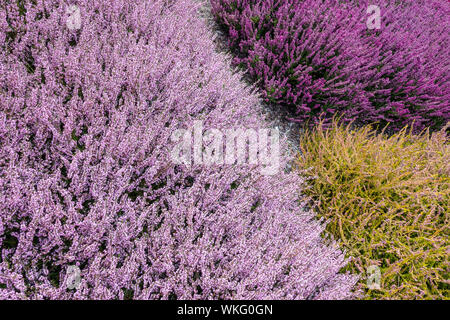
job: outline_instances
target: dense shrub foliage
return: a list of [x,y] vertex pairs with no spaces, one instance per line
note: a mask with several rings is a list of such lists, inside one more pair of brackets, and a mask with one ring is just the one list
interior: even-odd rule
[[[245,68],[251,77],[257,80],[262,89],[262,94],[266,101],[284,105],[293,112],[292,120],[317,124],[321,118],[326,126],[337,112],[345,114],[343,120],[357,120],[362,123],[375,121],[394,123],[391,127],[399,129],[408,124],[414,124],[417,130],[426,127],[441,128],[450,118],[450,89],[449,85],[450,37],[448,31],[450,20],[450,4],[447,0],[382,1],[294,0],[211,0],[213,12],[229,37],[229,43],[236,55],[234,63]],[[370,16],[367,12],[368,5],[377,4],[381,10],[381,29],[368,29],[366,22]]]
[[343,245],[355,258],[349,266],[353,270],[364,273],[373,264],[381,269],[381,290],[367,290],[368,297],[393,299],[450,299],[448,277],[449,273],[450,223],[450,143],[444,132],[437,132],[431,135],[427,132],[415,136],[406,128],[388,138],[367,127],[353,131],[346,127],[335,124],[326,132],[320,126],[301,138],[302,155],[299,159],[300,166],[311,179],[308,193],[317,200],[319,215],[331,219],[326,230],[343,240]]
[[[227,166],[217,167],[183,166],[173,164],[170,157],[172,147],[171,134],[177,129],[191,127],[195,119],[203,119],[205,128],[260,127],[265,125],[256,116],[257,97],[240,80],[241,75],[232,73],[226,60],[214,51],[214,44],[206,27],[196,14],[198,5],[191,1],[89,0],[75,2],[81,10],[81,29],[70,30],[66,25],[66,5],[58,0],[2,1],[0,15],[0,299],[84,299],[88,298],[151,299],[269,299],[302,299],[349,298],[357,278],[338,272],[346,263],[343,253],[332,243],[325,243],[320,236],[325,226],[302,208],[298,196],[302,180],[294,173],[263,177],[257,167]],[[81,270],[81,286],[77,289],[67,289],[67,267],[76,264]]]

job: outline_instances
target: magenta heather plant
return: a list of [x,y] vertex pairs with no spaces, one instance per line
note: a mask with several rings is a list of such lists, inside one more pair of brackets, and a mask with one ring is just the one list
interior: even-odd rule
[[[327,299],[351,298],[356,277],[338,272],[346,263],[343,253],[332,242],[326,243],[321,236],[325,226],[311,212],[303,210],[299,198],[301,179],[296,174],[280,173],[274,176],[261,176],[259,168],[237,166],[209,167],[174,165],[169,155],[172,148],[171,134],[177,129],[191,127],[195,120],[203,119],[205,128],[258,127],[265,125],[256,115],[258,99],[240,80],[241,74],[233,74],[225,58],[215,51],[211,35],[204,23],[197,15],[198,4],[192,1],[87,0],[64,3],[58,0],[3,2],[0,12],[0,201],[0,299]],[[67,274],[72,266],[78,266],[81,271],[80,287],[68,286]],[[82,20],[66,23],[66,8],[72,4],[78,5]]]
[[[284,105],[293,112],[292,121],[316,123],[322,118],[328,123],[336,113],[344,113],[343,121],[357,120],[364,123],[376,121],[392,123],[396,129],[413,122],[418,130],[426,126],[440,127],[450,119],[449,56],[449,36],[448,31],[450,7],[448,1],[438,0],[393,1],[389,0],[372,1],[304,0],[211,0],[213,13],[228,35],[231,48],[236,54],[234,63],[246,69],[251,77],[257,80],[262,90],[262,95],[266,101]],[[367,9],[371,5],[378,5],[381,10],[382,21],[380,30],[369,30],[366,23],[368,19]]]

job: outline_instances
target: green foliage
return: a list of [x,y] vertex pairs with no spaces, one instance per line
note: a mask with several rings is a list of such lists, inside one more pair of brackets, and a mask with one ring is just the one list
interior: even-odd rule
[[323,130],[322,124],[301,137],[301,155],[298,161],[300,168],[307,176],[310,185],[307,192],[316,202],[319,216],[329,219],[327,230],[342,241],[342,245],[354,259],[347,269],[364,274],[369,266],[377,265],[382,273],[381,290],[369,290],[366,286],[366,277],[361,277],[360,286],[365,290],[367,298],[386,299],[449,299],[449,272],[450,232],[449,228],[450,208],[450,145],[444,129],[431,135],[428,131],[414,136],[407,127],[390,137],[367,126],[354,130],[335,121],[329,130]]

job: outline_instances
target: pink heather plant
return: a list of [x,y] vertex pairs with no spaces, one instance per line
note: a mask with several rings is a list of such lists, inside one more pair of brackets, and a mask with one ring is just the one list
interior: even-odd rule
[[[205,128],[260,127],[266,125],[256,116],[258,100],[251,90],[240,82],[241,75],[232,73],[224,57],[215,52],[211,35],[197,14],[198,4],[192,1],[91,0],[67,2],[57,0],[3,1],[0,17],[0,299],[335,299],[350,298],[357,277],[337,272],[346,264],[343,253],[332,243],[326,244],[321,236],[325,226],[308,211],[302,210],[298,194],[302,181],[295,173],[261,176],[259,168],[235,166],[186,168],[170,161],[171,135],[176,129],[192,127],[194,120],[203,119]],[[81,29],[73,28],[78,22],[66,23],[66,7],[74,4],[79,7],[81,14]],[[81,269],[81,282],[78,288],[68,289],[67,272],[73,264]]]
[[[303,0],[211,0],[214,15],[229,35],[229,42],[236,55],[234,63],[243,67],[259,83],[266,101],[281,104],[293,112],[293,121],[316,123],[322,118],[328,123],[336,113],[344,113],[344,121],[350,121],[392,123],[392,127],[399,128],[414,122],[416,129],[421,129],[425,126],[440,127],[450,120],[449,56],[450,50],[448,27],[450,23],[450,6],[448,0],[406,1],[382,0],[373,1]],[[366,23],[370,15],[366,12],[369,5],[378,5],[381,10],[381,29],[369,30]]]

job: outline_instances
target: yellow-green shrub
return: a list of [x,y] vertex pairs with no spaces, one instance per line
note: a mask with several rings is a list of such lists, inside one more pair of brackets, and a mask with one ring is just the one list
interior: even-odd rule
[[310,185],[307,191],[316,202],[319,216],[329,219],[328,231],[342,241],[342,245],[354,259],[347,268],[364,274],[369,266],[376,265],[381,269],[381,290],[368,290],[364,275],[360,283],[368,298],[385,299],[449,299],[449,275],[450,159],[450,145],[444,130],[431,134],[427,131],[415,136],[406,128],[389,137],[383,133],[377,133],[370,125],[354,130],[335,121],[331,128],[324,130],[321,125],[303,135],[301,139],[301,154],[298,160],[299,167],[308,178]]

